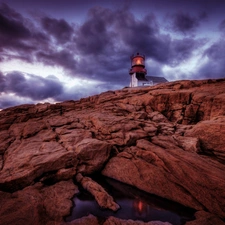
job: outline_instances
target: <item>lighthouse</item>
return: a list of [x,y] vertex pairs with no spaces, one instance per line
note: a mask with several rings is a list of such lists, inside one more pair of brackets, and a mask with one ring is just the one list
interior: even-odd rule
[[130,87],[135,87],[144,85],[147,81],[148,84],[148,80],[146,78],[147,70],[145,68],[145,56],[138,53],[136,55],[132,55],[131,58],[131,68],[129,72],[129,73],[131,77]]
[[130,83],[130,87],[146,86],[150,86],[166,82],[168,82],[164,77],[154,76],[146,76],[147,72],[147,71],[145,68],[145,56],[138,53],[135,55],[133,55],[129,58],[131,58],[131,67],[129,71],[129,72],[131,79]]

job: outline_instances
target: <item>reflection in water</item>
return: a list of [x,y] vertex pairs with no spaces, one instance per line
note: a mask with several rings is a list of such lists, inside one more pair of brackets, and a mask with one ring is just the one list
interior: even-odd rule
[[66,221],[71,221],[78,218],[92,214],[98,217],[102,218],[106,218],[112,216],[119,218],[124,219],[140,220],[145,222],[157,220],[165,222],[169,222],[174,225],[180,225],[185,224],[185,222],[189,220],[194,219],[193,215],[195,211],[185,208],[182,206],[175,203],[172,203],[164,199],[154,196],[148,194],[130,186],[116,181],[111,179],[105,178],[106,179],[101,178],[101,179],[96,181],[99,183],[112,195],[115,201],[119,204],[121,208],[116,212],[109,210],[105,210],[100,208],[94,199],[90,194],[83,190],[77,195],[73,199],[74,203],[74,207],[72,210],[71,215],[66,218]]
[[137,213],[139,215],[146,216],[148,213],[148,205],[144,202],[139,199],[135,199],[133,203],[133,207],[135,211],[135,213]]

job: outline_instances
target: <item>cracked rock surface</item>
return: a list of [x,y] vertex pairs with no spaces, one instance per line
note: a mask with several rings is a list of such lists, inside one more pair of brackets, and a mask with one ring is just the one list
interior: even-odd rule
[[[196,221],[187,222],[187,224],[208,224],[204,217],[219,224],[225,224],[225,163],[225,78],[216,80],[179,81],[162,84],[150,87],[134,88],[125,88],[121,90],[107,92],[76,101],[70,101],[54,104],[21,105],[0,111],[0,224],[86,224],[81,221],[91,220],[95,224],[104,224],[97,219],[83,218],[73,222],[63,222],[63,217],[69,214],[72,203],[71,198],[78,191],[77,186],[73,184],[72,179],[76,179],[93,194],[101,207],[117,210],[118,206],[102,187],[88,177],[99,171],[106,176],[131,185],[147,192],[179,203],[197,210],[196,215]],[[103,223],[108,224],[166,224],[159,221],[146,223],[134,221],[124,221],[111,217]],[[15,209],[9,211],[11,205]]]

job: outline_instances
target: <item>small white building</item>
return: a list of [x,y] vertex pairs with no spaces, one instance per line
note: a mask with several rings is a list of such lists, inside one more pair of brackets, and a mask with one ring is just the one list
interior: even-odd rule
[[148,76],[146,76],[147,72],[147,71],[145,68],[145,56],[138,53],[136,55],[132,55],[131,58],[131,68],[129,72],[129,73],[131,77],[130,87],[146,86],[150,86],[161,83],[168,82],[164,77]]

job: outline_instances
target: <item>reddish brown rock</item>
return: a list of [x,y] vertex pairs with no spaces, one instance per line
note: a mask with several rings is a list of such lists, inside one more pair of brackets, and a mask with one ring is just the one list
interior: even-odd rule
[[80,218],[81,219],[77,219],[70,222],[64,223],[59,224],[61,225],[98,225],[102,224],[98,221],[97,217],[96,217],[92,215],[88,215],[88,216]]
[[46,217],[43,206],[41,202],[41,198],[39,193],[38,190],[28,187],[28,188],[21,193],[22,192],[11,194],[3,192],[0,192],[1,205],[0,210],[0,224],[3,225],[7,224],[10,225],[14,225],[12,224],[19,225],[23,224],[32,225],[41,225],[45,223]]
[[91,193],[95,198],[95,199],[100,207],[106,209],[110,209],[114,211],[117,211],[120,207],[113,199],[104,189],[104,188],[90,178],[86,177],[84,177],[80,174],[79,173],[76,177],[76,180],[81,184],[83,188]]
[[225,225],[225,221],[224,223],[221,219],[214,215],[210,213],[203,211],[199,211],[195,213],[195,215],[196,219],[194,221],[190,221],[185,224],[186,225],[216,225],[214,224],[219,225]]
[[74,153],[67,151],[56,141],[46,142],[33,138],[28,139],[15,141],[7,150],[6,154],[4,156],[4,165],[1,171],[0,176],[0,189],[7,191],[14,191],[25,187],[31,184],[34,180],[48,172],[55,171],[66,167],[70,167],[76,164],[76,159]]
[[49,187],[44,187],[40,184],[34,186],[30,186],[20,191],[15,192],[11,194],[4,192],[0,192],[1,205],[0,210],[0,225],[19,225],[23,224],[30,225],[56,224],[61,224],[63,217],[69,214],[72,203],[71,198],[78,190],[72,181],[63,181]]
[[191,129],[185,132],[185,136],[198,137],[200,141],[201,147],[201,151],[206,154],[212,155],[224,162],[225,162],[225,147],[224,143],[225,141],[224,137],[225,129],[225,116],[218,116],[220,117],[215,117],[210,120],[202,121],[197,124]]
[[[224,150],[225,142],[223,136],[225,119],[225,78],[215,80],[183,81],[172,82],[150,87],[126,88],[115,91],[110,91],[76,101],[70,101],[54,104],[21,105],[0,111],[0,191],[11,192],[24,193],[37,183],[50,184],[73,178],[79,173],[85,176],[101,171],[105,166],[104,174],[149,192],[199,210],[207,210],[215,215],[224,219],[225,186],[224,182],[225,158]],[[42,210],[35,208],[31,210],[33,217],[29,219],[36,218],[37,224],[45,218]],[[37,194],[37,206],[45,207],[38,199],[44,194],[38,190],[31,190]],[[24,209],[25,215],[31,206],[28,202]],[[53,217],[55,209],[50,207],[48,211]],[[61,210],[57,213],[61,217],[63,213],[63,203]],[[5,194],[10,197],[13,205],[12,194]],[[2,210],[8,210],[7,203]],[[16,211],[17,215],[19,220],[21,215]],[[25,205],[26,199],[21,200]],[[4,199],[2,194],[0,201]],[[32,199],[32,205],[36,204]],[[49,224],[54,222],[48,220]]]
[[101,170],[105,162],[108,160],[112,146],[109,143],[95,139],[83,139],[82,141],[78,143],[75,147],[75,151],[76,157],[78,160],[78,165],[77,172],[84,174],[93,174],[93,173]]
[[171,223],[167,222],[156,221],[146,222],[139,221],[127,220],[120,219],[113,217],[109,217],[104,223],[103,225],[172,225]]
[[54,185],[47,187],[42,188],[40,192],[43,204],[45,209],[45,213],[47,214],[49,220],[56,221],[62,221],[63,217],[69,215],[72,204],[71,198],[77,193],[78,193],[78,188],[73,184],[72,180],[68,181],[63,181],[59,182]]
[[216,161],[197,155],[195,151],[185,151],[179,147],[173,138],[164,136],[161,136],[152,138],[152,142],[145,140],[138,140],[136,146],[127,149],[111,159],[102,172],[105,175],[125,183],[135,186],[140,189],[153,194],[169,199],[198,210],[206,208],[211,212],[224,217],[225,200],[225,182],[224,175],[225,165],[222,165]]

